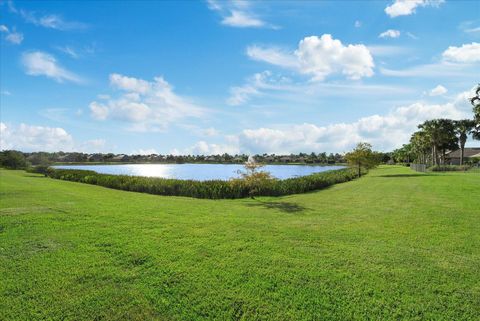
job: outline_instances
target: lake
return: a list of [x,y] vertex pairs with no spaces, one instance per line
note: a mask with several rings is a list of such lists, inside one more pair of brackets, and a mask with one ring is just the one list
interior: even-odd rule
[[[199,181],[216,179],[227,180],[239,176],[238,171],[243,169],[243,165],[239,164],[122,164],[120,165],[63,165],[51,166],[54,168],[65,169],[91,170],[100,173],[105,174],[126,175],[154,177],[199,180]],[[282,179],[308,175],[314,173],[344,168],[344,166],[299,165],[267,165],[260,169],[270,172],[275,178]]]

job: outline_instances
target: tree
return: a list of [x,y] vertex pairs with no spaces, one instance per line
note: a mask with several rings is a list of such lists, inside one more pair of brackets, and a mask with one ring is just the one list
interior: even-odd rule
[[27,168],[28,164],[24,155],[24,154],[18,151],[12,150],[8,150],[0,152],[0,166],[10,169],[22,169]]
[[261,187],[275,180],[268,171],[260,171],[259,169],[265,165],[259,163],[255,161],[254,157],[250,156],[247,161],[244,165],[244,171],[237,171],[241,178],[240,180],[236,179],[232,181],[235,183],[239,181],[244,183],[248,189],[249,196],[253,199],[258,195],[261,190]]
[[432,161],[433,165],[437,165],[440,163],[444,163],[446,150],[450,149],[450,150],[458,148],[456,135],[455,134],[455,126],[452,120],[448,119],[435,119],[426,121],[418,126],[422,130],[423,130],[430,143],[431,149]]
[[430,143],[429,138],[426,132],[422,130],[413,133],[410,140],[411,149],[416,161],[422,164],[427,164],[428,156],[430,149]]
[[411,161],[412,157],[412,148],[411,144],[403,144],[401,148],[394,150],[393,155],[395,162],[408,163]]
[[455,130],[455,122],[450,119],[438,119],[440,126],[441,130],[440,143],[439,148],[441,152],[441,161],[443,166],[445,164],[446,152],[448,150],[456,150],[459,148],[458,141]]
[[473,131],[472,130],[472,135],[474,139],[480,140],[480,83],[476,88],[475,92],[475,96],[469,99],[473,107],[474,117],[475,127]]
[[376,167],[381,161],[378,153],[372,151],[372,146],[368,143],[358,143],[354,150],[346,154],[345,158],[350,166],[356,166],[358,170],[358,176],[361,177],[361,168],[370,169]]
[[461,150],[460,165],[463,165],[464,153],[465,145],[469,134],[472,133],[475,128],[475,122],[472,120],[468,119],[464,119],[462,120],[456,121],[454,122],[455,126],[455,129],[460,147]]

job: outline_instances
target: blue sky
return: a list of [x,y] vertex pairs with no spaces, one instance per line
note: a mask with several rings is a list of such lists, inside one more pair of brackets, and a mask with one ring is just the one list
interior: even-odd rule
[[1,149],[12,148],[28,151],[83,151],[87,152],[204,154],[235,153],[346,152],[359,141],[369,141],[377,150],[391,150],[406,142],[418,123],[436,117],[462,118],[471,117],[471,108],[466,101],[474,85],[480,81],[480,2],[427,0],[363,1],[213,1],[114,1],[62,1],[3,1],[0,6],[1,68]]

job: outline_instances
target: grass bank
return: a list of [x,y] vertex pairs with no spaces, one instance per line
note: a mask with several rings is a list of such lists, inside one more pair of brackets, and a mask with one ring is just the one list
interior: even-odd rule
[[94,320],[400,320],[477,320],[480,309],[480,173],[416,173],[405,167],[382,167],[359,179],[316,192],[277,198],[214,200],[159,196],[114,190],[96,186],[52,179],[19,171],[0,170],[0,320]]

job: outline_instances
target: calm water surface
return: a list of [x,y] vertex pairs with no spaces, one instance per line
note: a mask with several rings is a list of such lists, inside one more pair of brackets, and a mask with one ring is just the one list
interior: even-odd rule
[[[167,178],[201,180],[212,180],[216,179],[227,180],[231,178],[238,177],[238,171],[243,170],[243,166],[239,164],[123,164],[121,165],[63,165],[53,166],[54,168],[63,169],[72,169],[91,170],[98,173],[109,174],[156,177]],[[283,179],[308,175],[314,173],[344,168],[344,166],[328,166],[306,165],[266,165],[261,169],[268,171],[275,177],[279,179]]]

